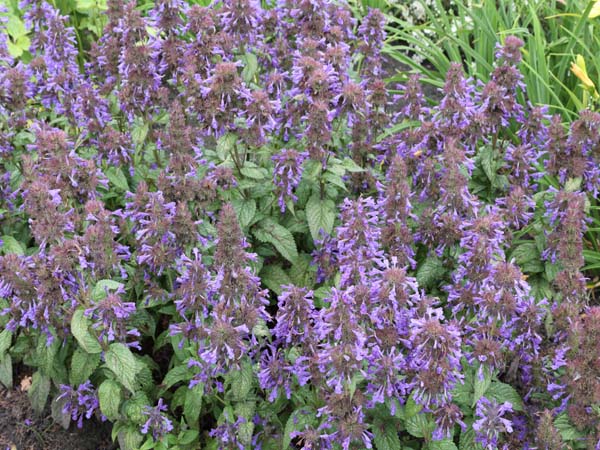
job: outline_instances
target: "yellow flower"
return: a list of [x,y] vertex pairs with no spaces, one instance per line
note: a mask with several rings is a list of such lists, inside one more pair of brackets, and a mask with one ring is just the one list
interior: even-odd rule
[[594,3],[589,13],[588,17],[593,19],[599,16],[600,16],[600,0]]
[[579,78],[585,88],[590,89],[595,89],[595,85],[588,75],[586,70],[585,63],[581,55],[577,55],[576,61],[571,63],[571,70],[574,75]]

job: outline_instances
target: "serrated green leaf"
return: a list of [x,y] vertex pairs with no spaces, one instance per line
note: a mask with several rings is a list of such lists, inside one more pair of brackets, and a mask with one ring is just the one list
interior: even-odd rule
[[335,218],[335,203],[331,200],[327,198],[323,199],[320,198],[319,194],[315,193],[309,199],[305,208],[308,225],[314,241],[322,239],[321,230],[327,234],[331,234]]
[[105,359],[107,367],[112,370],[116,377],[123,385],[126,388],[133,393],[135,391],[136,381],[136,376],[138,369],[135,358],[128,347],[120,343],[114,343],[110,345],[108,350],[105,355]]
[[50,390],[51,385],[51,381],[49,377],[42,375],[40,371],[33,373],[31,386],[28,392],[28,396],[30,400],[33,409],[38,413],[42,413],[45,407]]
[[101,412],[110,420],[113,421],[119,417],[119,409],[122,398],[122,392],[121,387],[115,380],[107,379],[102,383],[98,389],[98,398]]
[[423,438],[428,435],[432,432],[434,428],[431,422],[427,418],[425,414],[420,413],[407,419],[405,423],[406,429],[408,433],[415,437],[419,438]]
[[122,287],[123,287],[123,283],[108,279],[102,279],[97,282],[92,290],[91,296],[93,301],[99,301],[106,298],[107,291],[115,291]]
[[244,67],[242,71],[242,78],[246,83],[250,83],[253,79],[258,69],[258,61],[256,56],[252,53],[246,53],[243,58],[244,63]]
[[539,273],[544,271],[544,266],[541,260],[541,256],[535,243],[536,242],[527,242],[516,247],[511,256],[519,266],[523,272],[530,273]]
[[429,288],[436,286],[441,280],[446,273],[443,263],[440,259],[434,256],[431,256],[426,258],[424,262],[419,267],[417,270],[416,276],[419,286]]
[[471,369],[465,372],[465,376],[462,383],[457,383],[454,388],[452,392],[452,398],[454,402],[461,406],[466,407],[471,407],[473,397],[474,393],[474,388],[473,375]]
[[473,408],[477,403],[486,393],[491,384],[492,378],[492,374],[490,370],[485,367],[487,366],[481,366],[479,370],[475,373],[473,381],[474,385],[474,395],[472,405]]
[[524,405],[522,400],[519,394],[511,385],[497,381],[493,381],[489,387],[485,394],[487,398],[495,399],[498,403],[511,402],[513,410],[518,411],[524,411]]
[[461,432],[460,437],[459,446],[459,450],[483,450],[482,445],[475,441],[475,432],[471,426],[467,426],[466,430]]
[[374,441],[377,450],[399,450],[402,448],[397,429],[395,424],[390,421],[382,422],[384,421],[376,421],[372,429],[373,433]]
[[17,40],[18,38],[27,34],[27,30],[22,20],[18,17],[12,14],[10,14],[6,23],[6,27],[5,29],[7,33],[13,40]]
[[172,368],[166,375],[162,383],[165,390],[170,388],[177,383],[185,381],[189,381],[191,377],[190,372],[186,364],[181,364]]
[[180,433],[178,437],[177,441],[179,445],[189,445],[193,443],[197,439],[199,435],[199,430],[195,430],[191,429],[193,430],[187,430]]
[[3,357],[5,352],[10,348],[12,340],[12,332],[7,329],[4,329],[0,334],[0,359]]
[[8,235],[3,235],[0,239],[2,243],[2,247],[1,247],[3,254],[14,254],[22,256],[25,252],[25,249],[23,245],[13,237]]
[[352,173],[363,172],[366,170],[357,164],[356,163],[353,159],[349,158],[345,158],[342,162],[342,165],[347,171]]
[[289,270],[289,275],[293,284],[297,286],[310,288],[314,285],[315,281],[316,270],[312,263],[312,257],[309,255],[304,253],[299,255],[295,262]]
[[120,167],[111,166],[106,169],[104,173],[110,182],[121,191],[127,192],[130,190],[128,182],[126,177],[123,171]]
[[422,406],[415,402],[413,396],[411,395],[408,399],[404,408],[404,415],[405,419],[408,419],[420,413],[423,408]]
[[231,133],[227,133],[218,139],[216,149],[217,155],[221,161],[225,161],[228,157],[233,149],[236,143],[238,138],[235,134]]
[[3,358],[0,358],[0,381],[4,386],[8,388],[12,388],[13,382],[13,370],[12,359],[10,354],[6,354]]
[[77,386],[83,383],[88,379],[98,366],[100,362],[100,354],[96,353],[90,354],[83,350],[78,348],[73,354],[71,361],[71,369],[69,373],[69,381],[72,386]]
[[74,313],[71,322],[71,332],[81,347],[88,353],[100,353],[102,349],[97,339],[90,333],[89,328],[90,324],[89,319],[85,317],[83,308],[78,308]]
[[458,450],[457,446],[456,445],[452,440],[448,439],[443,439],[445,440],[436,440],[430,441],[430,442],[428,446],[428,450]]
[[564,441],[571,441],[583,438],[584,434],[576,429],[569,419],[566,413],[561,413],[555,418],[554,422],[554,426],[558,431]]
[[238,426],[237,435],[242,444],[246,445],[250,445],[251,443],[254,431],[254,425],[253,418],[255,413],[256,407],[255,402],[241,402],[235,405],[235,412],[238,417],[245,419],[245,421]]
[[265,265],[261,270],[259,274],[262,282],[270,289],[278,295],[280,295],[283,291],[282,286],[292,284],[292,280],[290,278],[280,265]]
[[582,178],[581,177],[578,177],[574,178],[570,178],[566,181],[564,186],[564,190],[568,192],[575,192],[580,190],[581,188],[582,182]]
[[553,264],[549,261],[547,261],[544,266],[545,271],[546,279],[550,282],[554,281],[560,270],[559,271],[559,267],[557,264]]
[[241,227],[246,227],[251,224],[256,212],[257,207],[255,199],[248,199],[246,200],[233,200],[232,204],[237,215]]
[[148,134],[149,130],[149,125],[140,118],[136,118],[132,127],[131,136],[134,144],[141,145],[145,140]]
[[11,40],[7,40],[6,45],[7,43],[7,48],[10,55],[14,58],[18,58],[24,53],[24,49],[19,45]]
[[118,440],[121,450],[137,450],[140,446],[144,439],[144,436],[139,432],[138,428],[130,425],[120,430],[118,434]]
[[186,420],[187,424],[193,428],[196,428],[198,425],[198,421],[201,411],[204,392],[204,384],[197,384],[189,391],[185,399],[184,404],[184,413]]
[[293,263],[294,263],[298,256],[296,244],[293,235],[284,227],[269,219],[261,221],[258,229],[254,233],[257,238],[263,242],[267,242],[272,244],[284,258]]
[[245,400],[253,387],[255,377],[253,372],[252,365],[246,360],[242,365],[241,369],[231,373],[231,392],[235,400]]
[[254,180],[264,180],[268,174],[265,168],[255,167],[243,166],[240,171],[243,176],[250,178]]
[[490,147],[485,147],[479,150],[479,158],[481,166],[489,181],[493,183],[496,177],[496,164],[493,151]]

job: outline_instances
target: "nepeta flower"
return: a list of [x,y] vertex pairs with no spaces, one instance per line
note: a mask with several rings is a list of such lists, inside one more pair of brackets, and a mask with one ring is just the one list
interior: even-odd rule
[[[105,298],[96,302],[93,306],[85,310],[85,315],[90,318],[93,322],[92,328],[101,330],[98,338],[102,342],[105,336],[108,342],[117,341],[125,342],[130,337],[138,338],[140,335],[139,331],[134,328],[128,329],[127,321],[136,311],[136,305],[132,302],[123,302],[122,297],[125,293],[124,288],[120,287],[114,292],[107,292]],[[139,343],[136,341],[126,343],[132,347],[140,348]]]
[[148,418],[141,428],[141,432],[144,434],[151,432],[154,439],[156,440],[173,430],[173,426],[171,420],[162,413],[168,409],[167,405],[165,405],[162,398],[159,398],[156,407],[144,406],[142,414]]
[[496,450],[498,446],[500,437],[502,433],[513,433],[512,421],[504,417],[505,414],[513,412],[512,404],[508,402],[500,404],[495,400],[490,400],[485,397],[481,397],[478,401],[476,407],[475,415],[477,419],[473,424],[473,428],[476,432],[476,441],[482,444],[486,450]]
[[97,392],[89,380],[86,381],[75,389],[67,385],[60,385],[60,394],[55,401],[64,401],[62,412],[71,416],[72,420],[76,421],[78,428],[82,428],[84,418],[89,419],[99,407],[99,402],[97,396]]
[[286,211],[286,199],[290,199],[295,202],[298,198],[294,195],[293,191],[300,181],[302,174],[302,165],[304,161],[308,156],[306,152],[301,152],[291,149],[283,149],[271,158],[275,162],[275,166],[273,175],[278,197],[278,203],[282,213]]

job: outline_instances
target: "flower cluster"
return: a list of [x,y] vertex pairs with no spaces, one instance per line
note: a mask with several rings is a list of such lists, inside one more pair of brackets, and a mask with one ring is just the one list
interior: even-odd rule
[[35,367],[59,386],[58,401],[78,425],[98,411],[118,421],[116,436],[138,448],[181,439],[198,448],[280,448],[282,441],[302,449],[415,448],[424,439],[423,448],[453,448],[453,441],[486,448],[560,448],[564,421],[599,441],[598,309],[589,305],[585,251],[597,245],[586,234],[600,187],[600,115],[586,110],[568,129],[545,109],[518,101],[524,94],[520,69],[522,40],[509,36],[499,46],[489,82],[467,79],[459,62],[450,66],[438,105],[426,104],[417,75],[401,86],[387,85],[384,54],[385,17],[377,8],[356,19],[347,5],[327,0],[221,0],[211,3],[162,0],[145,4],[107,0],[101,36],[81,35],[50,1],[22,2],[22,21],[33,39],[25,57],[11,57],[7,41],[0,38],[0,174],[0,320],[0,361],[3,371],[14,360]]

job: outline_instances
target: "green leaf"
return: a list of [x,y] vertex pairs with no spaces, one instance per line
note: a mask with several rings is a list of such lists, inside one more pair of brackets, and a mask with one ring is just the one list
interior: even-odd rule
[[480,398],[484,396],[491,384],[492,378],[492,374],[489,369],[484,366],[480,366],[480,369],[475,373],[474,378],[474,395],[472,405],[474,408]]
[[120,288],[123,287],[123,283],[122,283],[108,279],[102,279],[95,284],[91,294],[92,300],[96,301],[96,302],[106,298],[107,291],[115,291]]
[[270,289],[278,295],[280,295],[283,291],[282,286],[285,285],[292,284],[292,280],[290,278],[280,265],[266,265],[261,269],[260,274],[261,281]]
[[69,427],[71,419],[71,415],[69,411],[63,412],[64,407],[69,400],[68,398],[62,398],[58,399],[58,395],[51,403],[51,413],[52,417],[55,422],[60,424],[65,430]]
[[496,177],[496,163],[493,150],[489,147],[485,147],[479,150],[479,158],[481,166],[490,182],[493,183]]
[[180,382],[189,381],[191,378],[190,372],[186,364],[181,364],[172,368],[166,375],[162,383],[164,391],[165,390],[170,388],[174,385]]
[[105,174],[109,181],[116,187],[120,190],[126,192],[130,190],[127,179],[121,167],[110,166],[105,170]]
[[255,199],[250,199],[246,200],[233,200],[232,204],[236,213],[241,226],[246,227],[251,224],[256,212],[257,207]]
[[353,172],[353,173],[366,171],[362,167],[357,164],[353,159],[349,158],[345,158],[342,162],[342,166],[349,172]]
[[235,400],[245,400],[250,392],[252,388],[254,380],[254,375],[252,366],[247,360],[242,365],[241,369],[231,373],[231,392]]
[[441,280],[446,273],[443,263],[439,258],[429,255],[417,270],[416,277],[420,287],[429,288],[436,286]]
[[569,178],[566,182],[564,187],[565,191],[569,192],[573,192],[577,191],[581,189],[582,179],[581,177],[577,177],[575,178]]
[[254,431],[254,427],[253,418],[255,413],[256,407],[255,402],[241,402],[235,405],[235,412],[237,416],[245,419],[245,422],[241,423],[238,427],[237,431],[237,435],[242,444],[249,446],[251,444],[252,438]]
[[8,388],[12,388],[13,382],[13,372],[12,359],[10,354],[6,354],[3,358],[0,358],[0,381],[4,386]]
[[412,436],[419,438],[429,437],[430,434],[433,430],[432,424],[428,420],[425,414],[421,413],[407,419],[405,423],[406,429]]
[[121,450],[138,450],[141,444],[145,437],[139,432],[139,428],[128,424],[128,426],[120,430],[118,434],[118,440]]
[[571,441],[583,438],[584,434],[576,429],[570,421],[566,413],[562,413],[558,415],[554,421],[554,426],[559,432],[563,440],[567,441]]
[[530,273],[539,273],[544,271],[544,266],[542,262],[540,253],[535,242],[527,242],[516,247],[511,256],[519,266],[523,272]]
[[51,383],[50,378],[44,375],[43,376],[39,370],[33,374],[32,379],[32,383],[30,388],[28,392],[28,396],[31,402],[32,408],[38,413],[42,413],[46,404],[50,389]]
[[474,390],[474,386],[473,375],[472,370],[466,370],[464,379],[462,384],[457,382],[452,393],[452,398],[454,402],[463,407],[471,407]]
[[89,354],[78,347],[73,354],[71,361],[71,369],[69,373],[69,381],[72,386],[77,386],[85,382],[95,370],[98,366],[100,362],[100,353]]
[[142,118],[135,118],[131,133],[132,138],[133,142],[136,146],[143,144],[147,136],[149,131],[149,127],[148,123],[144,122]]
[[428,446],[428,450],[458,450],[457,446],[455,444],[452,440],[448,439],[443,439],[445,440],[436,440],[430,441],[429,445]]
[[484,395],[489,398],[495,399],[498,403],[511,402],[513,410],[518,411],[524,411],[524,405],[522,400],[519,394],[511,385],[497,381],[493,381]]
[[258,69],[258,61],[256,56],[252,53],[246,53],[243,58],[244,63],[244,67],[242,71],[242,77],[245,82],[249,83],[253,80],[256,73]]
[[217,144],[216,150],[217,154],[221,161],[225,161],[228,157],[233,149],[236,143],[238,138],[234,133],[228,133],[218,139]]
[[377,420],[372,429],[374,437],[374,442],[377,450],[398,450],[402,448],[397,429],[395,424],[390,421],[381,421]]
[[309,199],[306,205],[306,214],[309,227],[312,236],[315,241],[322,239],[321,230],[322,230],[327,234],[331,234],[335,218],[335,203],[330,199],[321,199],[318,193],[314,193]]
[[1,249],[4,254],[14,254],[22,256],[25,252],[25,247],[18,241],[14,237],[7,235],[3,235],[0,239],[2,241],[2,245]]
[[13,40],[17,40],[18,38],[27,34],[27,30],[22,20],[18,17],[12,14],[9,14],[5,29],[8,34]]
[[423,407],[414,401],[414,399],[412,395],[408,398],[408,399],[404,408],[404,419],[408,419],[417,415],[421,411]]
[[107,379],[102,383],[98,389],[98,397],[101,411],[109,420],[114,421],[119,418],[119,407],[121,402],[122,392],[121,387],[118,383],[111,379]]
[[1,359],[6,351],[10,348],[12,341],[12,332],[7,329],[4,329],[0,334],[0,359]]
[[18,58],[24,53],[24,49],[18,44],[10,40],[6,40],[8,41],[6,42],[9,54],[14,58]]
[[254,231],[255,236],[261,241],[270,243],[278,250],[280,254],[290,262],[294,263],[298,255],[296,244],[292,234],[284,227],[275,222],[270,219],[265,219],[260,223],[260,227]]
[[186,396],[184,403],[184,414],[188,425],[195,429],[198,425],[198,421],[201,411],[202,407],[202,403],[204,392],[204,384],[197,384],[190,390]]
[[71,332],[81,347],[88,353],[100,353],[102,349],[97,339],[90,333],[89,328],[90,324],[89,319],[85,317],[83,308],[78,308],[74,313],[71,322]]
[[177,439],[179,445],[189,445],[193,443],[198,437],[199,435],[199,430],[195,430],[191,429],[193,430],[187,430],[180,433]]
[[468,425],[465,431],[462,431],[460,435],[459,450],[483,450],[482,445],[475,441],[475,432],[472,427]]
[[263,180],[267,177],[268,173],[267,173],[266,169],[258,167],[252,167],[247,165],[242,167],[240,171],[243,176],[256,180]]
[[297,286],[312,288],[315,282],[315,268],[312,263],[312,258],[309,254],[301,253],[289,271],[289,275],[293,283]]
[[283,439],[281,448],[285,450],[289,449],[291,441],[291,433],[295,431],[303,431],[307,427],[313,426],[315,416],[314,412],[310,411],[309,408],[299,408],[290,415],[285,425]]
[[120,343],[114,343],[110,345],[108,352],[106,352],[105,359],[107,367],[112,370],[116,377],[127,389],[133,393],[135,391],[136,379],[136,375],[138,371],[138,367],[134,356],[128,347]]

